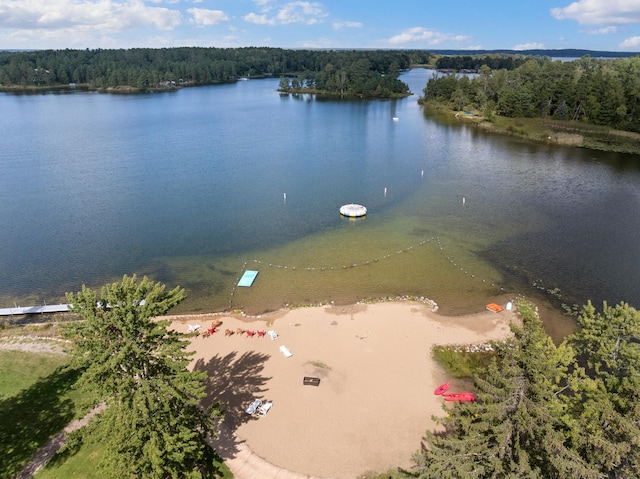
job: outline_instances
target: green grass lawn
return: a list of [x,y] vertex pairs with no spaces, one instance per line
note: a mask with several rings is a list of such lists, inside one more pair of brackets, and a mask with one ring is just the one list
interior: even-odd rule
[[37,479],[98,479],[101,477],[98,473],[96,466],[101,456],[101,448],[99,444],[92,442],[83,444],[75,455],[67,456],[54,456],[34,477]]
[[[68,358],[65,354],[33,353],[18,351],[0,351],[0,478],[11,478],[16,476],[33,457],[38,449],[59,432],[71,421],[84,415],[88,410],[91,399],[72,387],[79,375],[78,371],[66,369]],[[67,479],[71,478],[96,479],[100,477],[96,470],[96,464],[100,458],[101,449],[99,444],[89,442],[82,445],[76,454],[68,456],[56,456],[35,476],[39,479]],[[222,465],[222,479],[231,479],[233,476],[226,466]]]
[[[101,456],[101,449],[100,445],[94,442],[87,442],[82,445],[76,454],[61,459],[59,456],[55,456],[46,466],[35,475],[35,479],[100,479],[99,471],[97,470],[96,465]],[[221,461],[216,464],[220,469],[219,479],[232,479],[233,475],[226,466]]]
[[0,477],[12,477],[19,473],[40,447],[61,430],[71,421],[85,413],[78,406],[83,398],[78,390],[71,388],[78,376],[78,371],[65,369],[68,357],[62,354],[31,353],[19,351],[0,351]]
[[41,378],[50,375],[59,367],[66,365],[67,361],[67,356],[62,354],[37,354],[18,351],[0,351],[0,400],[4,401],[7,397],[16,396],[19,392],[32,386]]
[[473,378],[477,372],[486,368],[489,364],[495,355],[491,352],[474,352],[458,351],[455,347],[449,346],[435,346],[432,351],[434,359],[448,371],[454,378]]

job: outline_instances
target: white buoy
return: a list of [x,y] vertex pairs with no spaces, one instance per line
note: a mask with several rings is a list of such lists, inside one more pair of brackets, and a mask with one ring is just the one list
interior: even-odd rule
[[424,175],[424,170],[422,170],[421,172],[421,176],[423,179]]
[[286,195],[286,191],[283,195],[284,201],[286,203],[287,196]]
[[386,198],[387,194],[387,187],[385,187],[384,190],[384,195]]
[[464,206],[466,202],[466,198],[464,196],[462,199],[462,203]]

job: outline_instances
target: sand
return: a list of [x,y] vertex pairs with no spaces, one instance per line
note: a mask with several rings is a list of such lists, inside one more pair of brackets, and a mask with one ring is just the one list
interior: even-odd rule
[[[256,454],[272,464],[301,474],[342,479],[353,479],[367,472],[382,472],[398,466],[408,468],[412,467],[412,455],[419,450],[426,430],[436,429],[431,415],[444,416],[442,397],[433,394],[437,386],[446,381],[453,383],[450,392],[468,391],[469,383],[452,379],[431,358],[431,347],[436,344],[471,344],[503,339],[510,334],[509,323],[516,320],[516,313],[506,310],[499,313],[485,312],[471,316],[447,317],[434,313],[429,305],[416,302],[385,302],[365,305],[313,307],[280,311],[257,318],[247,318],[239,315],[221,314],[172,318],[175,330],[186,332],[189,324],[200,324],[205,331],[216,318],[223,323],[212,336],[193,338],[189,349],[195,351],[192,367],[208,372],[207,394],[210,398],[221,401],[226,413],[223,428],[234,433],[233,441],[242,441]],[[273,402],[273,406],[266,416],[257,418],[243,412],[255,398]],[[237,328],[278,332],[278,338],[239,335],[225,336],[225,330]],[[220,442],[223,457],[233,457],[234,445]],[[305,376],[320,378],[319,386],[302,384]],[[278,348],[284,345],[293,354],[287,358]]]

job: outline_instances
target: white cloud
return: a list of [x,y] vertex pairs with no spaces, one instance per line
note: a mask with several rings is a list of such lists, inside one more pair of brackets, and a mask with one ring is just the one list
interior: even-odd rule
[[603,34],[613,34],[617,33],[617,27],[615,26],[608,26],[606,27],[588,30],[585,32],[588,34],[598,35]]
[[215,25],[223,22],[228,20],[227,15],[223,12],[219,10],[215,10],[195,8],[191,8],[187,10],[192,16],[193,23],[204,26]]
[[528,50],[543,49],[545,48],[544,44],[537,42],[529,42],[527,43],[519,44],[514,46],[512,50]]
[[636,48],[640,47],[640,36],[635,36],[627,39],[618,45],[619,47],[624,48],[636,49]]
[[261,25],[275,25],[275,19],[268,19],[266,15],[258,15],[252,12],[243,17],[244,20],[250,23]]
[[332,26],[334,30],[338,30],[344,28],[362,28],[363,26],[364,25],[360,22],[346,21],[335,21],[337,22],[333,22]]
[[582,24],[598,25],[607,24],[611,25],[620,24],[631,24],[640,23],[640,0],[579,0],[563,8],[555,8],[551,9],[551,15],[558,20],[574,20]]
[[318,3],[305,2],[301,1],[297,1],[284,5],[278,12],[277,17],[280,23],[300,23],[313,24],[318,22],[322,18],[327,16],[323,11],[321,5]]
[[446,41],[462,42],[467,41],[469,37],[462,35],[455,35],[438,32],[421,27],[416,27],[406,30],[398,35],[392,37],[387,41],[393,45],[398,45],[410,43],[418,43],[430,45],[436,45]]
[[[272,7],[270,2],[262,0],[257,0],[257,4],[263,6],[260,15],[252,12],[242,17],[246,21],[252,23],[266,25],[280,25],[296,23],[311,25],[319,23],[328,15],[323,10],[321,4],[316,2],[296,1]],[[268,15],[275,10],[275,15]]]
[[[181,23],[181,15],[179,11],[160,7],[151,7],[139,0],[132,0],[124,2],[116,0],[81,1],[67,0],[0,0],[0,28],[22,31],[37,30],[58,30],[92,28],[95,33],[101,34],[119,32],[139,27],[151,26],[161,30],[171,30]],[[73,35],[73,30],[66,31]]]

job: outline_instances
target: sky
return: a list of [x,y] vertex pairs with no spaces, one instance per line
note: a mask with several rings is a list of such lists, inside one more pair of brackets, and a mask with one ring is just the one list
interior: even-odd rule
[[0,49],[164,48],[185,46],[222,47],[266,46],[293,49],[323,48],[412,49],[436,50],[449,49],[584,49],[601,51],[640,52],[640,0],[354,0],[291,1],[287,0],[0,0]]

